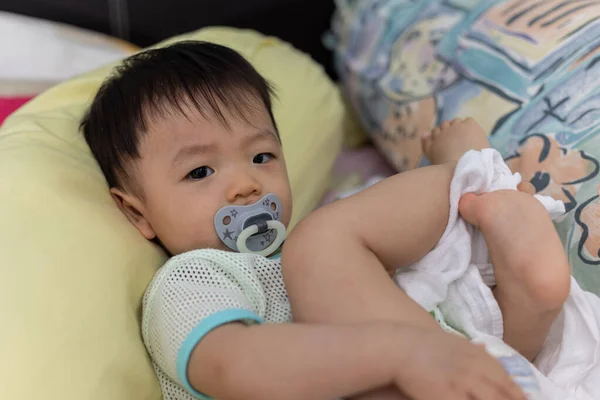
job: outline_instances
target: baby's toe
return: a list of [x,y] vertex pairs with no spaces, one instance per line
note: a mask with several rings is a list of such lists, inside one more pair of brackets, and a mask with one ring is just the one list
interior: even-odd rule
[[434,132],[430,131],[424,134],[421,139],[421,145],[423,154],[424,154],[428,157],[429,157],[433,140],[433,133]]

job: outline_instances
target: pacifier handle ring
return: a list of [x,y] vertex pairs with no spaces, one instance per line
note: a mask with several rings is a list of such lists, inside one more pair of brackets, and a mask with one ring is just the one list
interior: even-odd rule
[[274,252],[278,249],[285,239],[285,235],[286,229],[284,224],[276,220],[269,220],[267,223],[267,228],[276,231],[276,237],[272,244],[263,250],[256,252],[251,251],[246,245],[248,238],[258,232],[258,226],[254,225],[250,226],[242,231],[239,236],[236,243],[239,252],[257,254],[266,257]]

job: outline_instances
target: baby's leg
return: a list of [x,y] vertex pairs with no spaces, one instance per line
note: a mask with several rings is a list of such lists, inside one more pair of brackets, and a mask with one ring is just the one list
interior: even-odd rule
[[[432,317],[400,290],[390,277],[397,269],[419,260],[436,245],[447,225],[449,208],[449,189],[457,160],[468,150],[490,147],[485,134],[472,128],[478,128],[474,121],[466,120],[460,128],[465,133],[444,146],[430,145],[441,130],[437,129],[423,143],[424,151],[432,162],[438,165],[418,169],[396,175],[357,194],[329,205],[312,213],[292,231],[284,247],[283,258],[283,270],[295,320],[311,322],[350,322],[380,319],[421,324],[426,326],[437,327]],[[459,125],[459,121],[441,124],[443,129]]]
[[318,209],[298,224],[290,234],[283,249],[282,262],[284,276],[295,320],[300,322],[343,323],[382,320],[402,322],[439,329],[433,318],[399,289],[390,276],[397,268],[411,264],[420,259],[436,245],[447,225],[449,206],[449,189],[455,165],[451,163],[423,168],[395,175],[356,194]]
[[478,196],[473,194],[464,195],[459,206],[460,213],[466,221],[480,228],[484,235],[494,267],[497,284],[494,293],[502,311],[504,323],[504,341],[510,345],[531,361],[536,357],[540,350],[553,322],[561,310],[570,290],[570,269],[563,246],[548,214],[540,202],[530,195],[513,191],[499,191]]
[[[466,220],[482,228],[494,267],[497,284],[494,293],[502,311],[504,323],[504,340],[531,361],[537,355],[555,318],[568,294],[570,280],[568,263],[561,243],[548,215],[539,202],[532,197],[518,193],[478,197],[476,202],[469,203],[477,206],[475,214],[468,212],[472,209],[463,207],[459,210]],[[423,138],[423,148],[431,162],[435,164],[459,157],[470,147],[470,143],[477,143],[481,148],[489,146],[484,132],[473,119],[457,120],[445,123]],[[536,191],[530,183],[522,183],[518,190],[532,194]],[[474,199],[468,196],[464,199]]]

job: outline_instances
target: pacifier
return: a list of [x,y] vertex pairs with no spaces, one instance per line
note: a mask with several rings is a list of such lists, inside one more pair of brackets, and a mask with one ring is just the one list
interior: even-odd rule
[[218,235],[222,242],[232,250],[244,253],[252,253],[264,256],[268,256],[276,251],[281,245],[285,239],[286,229],[281,220],[282,204],[275,194],[269,193],[254,204],[244,206],[232,205],[221,208],[214,217],[214,224]]

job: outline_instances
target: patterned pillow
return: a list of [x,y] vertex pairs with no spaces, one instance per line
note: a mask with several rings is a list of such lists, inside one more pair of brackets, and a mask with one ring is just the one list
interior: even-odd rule
[[419,139],[421,134],[443,121],[456,117],[473,117],[489,132],[492,145],[505,156],[510,167],[535,185],[537,191],[565,201],[567,212],[557,226],[568,251],[574,274],[584,288],[600,295],[600,194],[599,183],[600,137],[596,134],[600,129],[600,3],[557,0],[531,2],[519,0],[339,0],[330,38],[346,94],[374,142],[399,172],[428,163],[422,156]]

